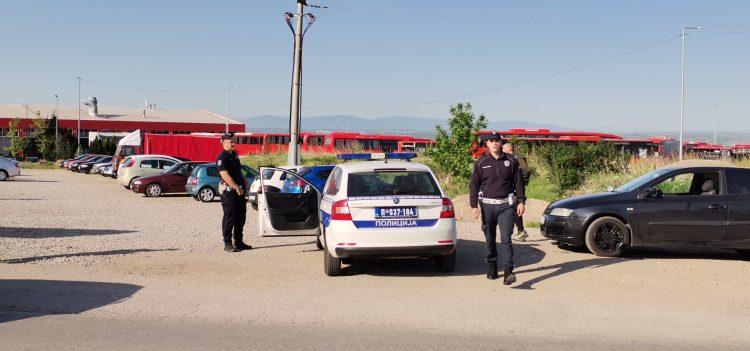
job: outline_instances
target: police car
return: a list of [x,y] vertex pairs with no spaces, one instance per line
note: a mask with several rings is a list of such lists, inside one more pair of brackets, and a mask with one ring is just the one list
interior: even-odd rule
[[[339,154],[338,158],[350,161],[359,160],[364,162],[346,162],[335,167],[329,177],[322,193],[300,176],[306,185],[301,193],[285,193],[265,184],[263,178],[258,192],[259,224],[261,236],[318,236],[318,248],[323,249],[325,273],[330,276],[340,275],[342,262],[363,257],[426,257],[434,259],[438,270],[446,273],[454,270],[456,255],[456,226],[453,204],[445,195],[431,170],[425,165],[408,161],[417,155],[410,153],[375,154]],[[260,172],[269,169],[295,175],[291,170],[261,167]]]

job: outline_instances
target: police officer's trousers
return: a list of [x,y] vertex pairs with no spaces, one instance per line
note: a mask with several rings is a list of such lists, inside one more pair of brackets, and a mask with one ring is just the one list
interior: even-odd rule
[[500,228],[500,242],[501,266],[514,268],[513,253],[511,238],[514,224],[515,214],[515,207],[508,204],[491,204],[481,203],[483,226],[486,244],[485,259],[489,262],[493,262],[498,260],[497,244],[496,245],[497,233],[497,229]]
[[222,227],[223,241],[226,243],[231,243],[233,238],[236,244],[243,241],[243,229],[246,219],[246,214],[247,202],[244,196],[239,196],[235,190],[228,190],[221,194],[221,199],[223,211]]

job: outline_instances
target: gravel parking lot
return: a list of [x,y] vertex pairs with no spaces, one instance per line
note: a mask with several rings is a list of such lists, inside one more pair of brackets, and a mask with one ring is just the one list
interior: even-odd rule
[[347,269],[345,276],[332,278],[323,274],[321,251],[316,249],[312,238],[258,238],[256,213],[249,209],[245,236],[256,249],[240,253],[224,253],[220,236],[220,203],[205,204],[182,194],[151,199],[125,189],[109,178],[52,170],[25,170],[23,175],[0,184],[0,334],[4,349],[43,349],[53,347],[76,349],[230,348],[286,348],[329,349],[333,348],[512,349],[746,349],[750,344],[750,304],[746,291],[750,283],[750,264],[729,251],[640,249],[631,251],[625,258],[602,258],[558,248],[531,229],[531,241],[515,245],[519,283],[510,288],[484,278],[481,235],[477,223],[459,221],[459,254],[456,271],[448,275],[436,272],[432,263],[418,260],[389,260],[361,263]]

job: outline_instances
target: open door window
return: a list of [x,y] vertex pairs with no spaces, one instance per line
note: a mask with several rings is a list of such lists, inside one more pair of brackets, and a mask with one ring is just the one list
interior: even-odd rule
[[[263,237],[286,236],[318,236],[320,227],[319,206],[321,195],[315,187],[301,176],[291,170],[269,167],[261,167],[260,173],[265,175],[268,171],[274,173],[272,177],[260,177],[260,186],[258,190],[258,211],[259,229]],[[273,181],[283,179],[283,183],[279,184]]]

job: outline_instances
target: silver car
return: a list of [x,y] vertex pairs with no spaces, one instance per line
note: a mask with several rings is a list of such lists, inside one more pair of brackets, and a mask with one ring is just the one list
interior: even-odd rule
[[12,177],[20,175],[21,171],[20,163],[14,159],[7,158],[3,157],[0,157],[0,181],[4,181]]

